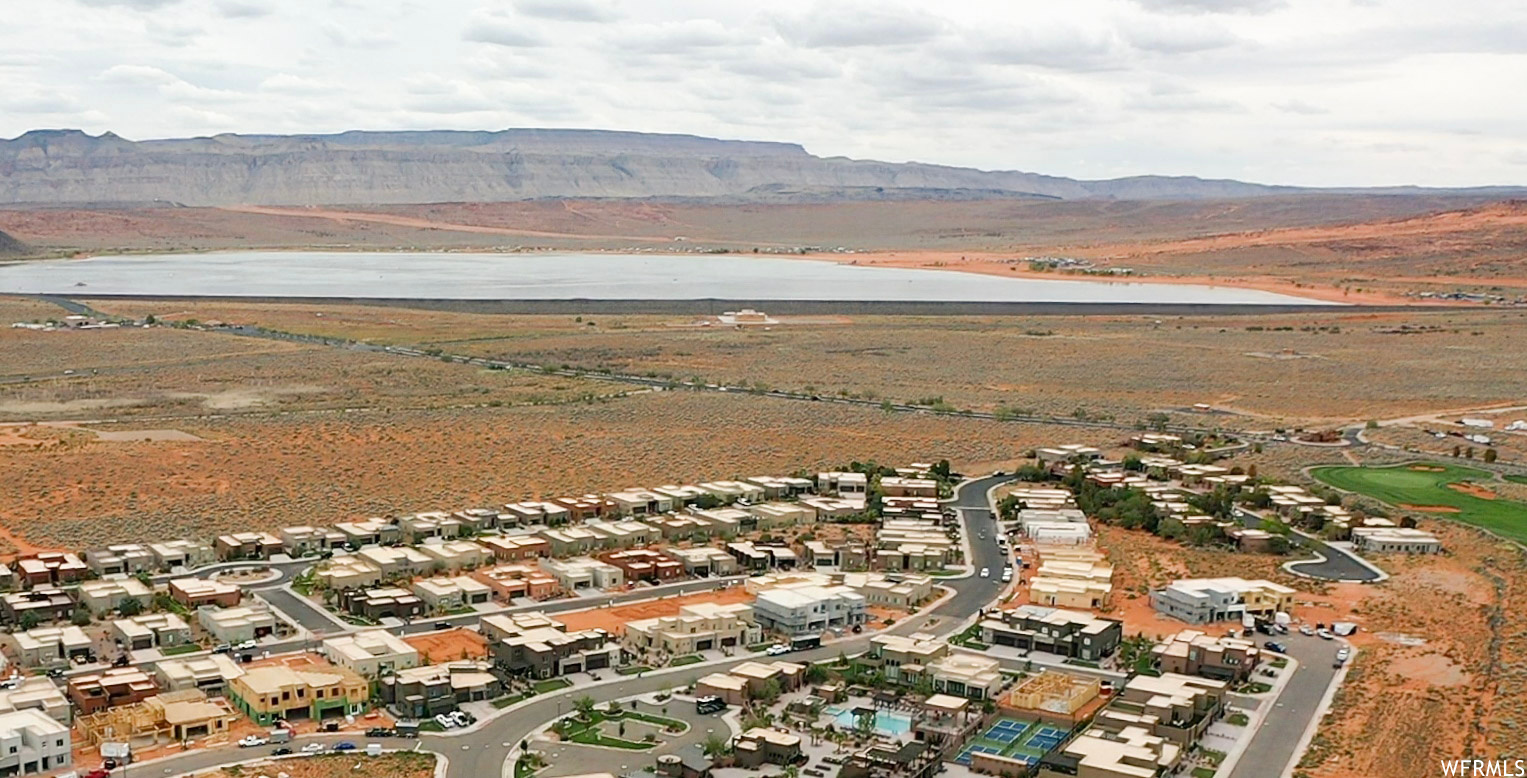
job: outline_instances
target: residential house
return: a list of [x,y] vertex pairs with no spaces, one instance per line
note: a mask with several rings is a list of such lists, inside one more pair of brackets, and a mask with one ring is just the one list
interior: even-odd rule
[[243,674],[243,669],[227,654],[211,654],[200,657],[181,659],[177,658],[163,659],[156,663],[156,677],[162,689],[170,692],[196,689],[211,695],[223,695],[230,680]]
[[712,603],[694,603],[681,606],[678,615],[627,622],[621,642],[626,651],[633,656],[663,655],[680,656],[721,648],[744,646],[759,642],[762,632],[753,620],[752,607],[745,603],[720,604]]
[[489,640],[490,652],[495,664],[508,672],[539,678],[556,677],[570,673],[611,668],[618,664],[621,650],[610,634],[600,629],[568,631],[563,624],[540,613],[517,613],[488,616],[482,619],[480,629]]
[[451,539],[461,534],[463,522],[447,513],[438,511],[420,513],[401,517],[397,520],[404,543],[417,544],[429,539]]
[[662,552],[680,563],[685,575],[698,577],[725,576],[735,575],[740,569],[736,559],[730,554],[719,548],[708,546],[689,548],[665,548]]
[[388,545],[400,542],[402,538],[402,532],[397,523],[381,518],[373,518],[357,522],[339,522],[332,528],[345,536],[347,546],[357,549],[369,545]]
[[98,576],[103,577],[135,574],[139,572],[149,572],[155,569],[157,565],[154,553],[145,545],[134,543],[126,543],[112,545],[86,552],[85,559],[88,566]]
[[458,661],[439,665],[402,669],[380,678],[379,693],[384,704],[401,716],[422,719],[456,710],[461,703],[490,700],[498,696],[503,692],[501,681],[491,672],[488,663],[475,661]]
[[938,483],[934,479],[893,477],[880,478],[879,484],[882,492],[886,497],[922,497],[935,499],[939,498]]
[[516,598],[524,597],[539,600],[551,599],[559,595],[561,590],[556,578],[532,563],[519,563],[494,566],[473,571],[470,576],[488,586],[496,597],[506,602]]
[[66,590],[50,587],[27,591],[6,593],[0,596],[0,620],[13,625],[22,625],[32,619],[41,624],[68,619],[74,610],[77,604],[73,596]]
[[181,539],[149,544],[148,548],[153,555],[157,568],[171,572],[182,570],[192,570],[215,563],[217,556],[212,546],[202,541]]
[[629,582],[642,581],[657,583],[673,581],[684,577],[685,573],[683,564],[658,551],[642,548],[603,552],[597,556],[599,560],[621,569],[625,580]]
[[480,544],[488,550],[496,560],[505,562],[529,560],[551,555],[550,541],[543,537],[532,535],[505,535],[485,537],[480,540]]
[[214,542],[214,551],[220,560],[227,561],[250,559],[267,559],[276,554],[282,552],[283,546],[282,540],[274,535],[264,532],[242,532],[218,536]]
[[69,625],[60,627],[41,627],[14,633],[13,638],[17,648],[16,663],[24,667],[41,667],[70,662],[77,657],[86,657],[93,654],[94,642],[80,627]]
[[68,726],[72,720],[72,709],[66,696],[51,679],[41,676],[31,676],[18,679],[16,687],[6,690],[0,690],[0,716],[14,711],[31,709],[41,711],[49,717]]
[[323,654],[333,664],[347,668],[363,676],[377,678],[420,665],[420,656],[418,650],[397,636],[384,629],[373,629],[326,639],[322,643]]
[[328,716],[356,715],[364,711],[369,695],[369,683],[349,668],[325,667],[320,669],[294,668],[283,665],[250,668],[228,682],[227,695],[236,707],[260,726],[270,726],[277,720],[303,719],[320,720]]
[[74,553],[60,552],[42,552],[20,558],[16,563],[16,577],[20,584],[29,588],[77,582],[85,578],[89,570],[88,566]]
[[1228,620],[1240,620],[1245,613],[1269,620],[1277,612],[1290,611],[1294,598],[1294,589],[1265,580],[1249,580],[1236,577],[1211,579],[1181,579],[1150,593],[1152,604],[1158,612],[1191,624],[1197,624]]
[[96,673],[73,676],[68,680],[67,695],[80,714],[87,715],[112,707],[131,705],[142,701],[158,692],[158,687],[153,677],[136,667],[120,667]]
[[273,612],[262,601],[255,604],[225,608],[206,606],[197,609],[197,621],[217,642],[235,644],[275,634],[277,629],[277,621]]
[[625,583],[624,574],[621,568],[598,560],[586,557],[577,557],[569,559],[540,559],[540,566],[555,578],[563,590],[569,592],[576,592],[589,589],[606,590],[622,587]]
[[1442,549],[1441,541],[1430,532],[1413,528],[1391,527],[1356,527],[1351,529],[1351,537],[1354,548],[1358,551],[1372,553],[1439,553]]
[[171,612],[142,614],[134,617],[111,621],[111,628],[117,639],[126,650],[139,650],[153,648],[169,648],[192,644],[193,639],[190,625],[177,614]]
[[204,606],[213,605],[220,607],[236,607],[242,598],[242,590],[238,585],[198,578],[180,578],[171,580],[168,585],[168,593],[174,601],[194,610]]
[[1235,682],[1247,681],[1262,658],[1260,649],[1250,640],[1210,635],[1198,630],[1181,630],[1152,648],[1155,661],[1162,672],[1198,676]]
[[23,709],[0,714],[0,775],[14,776],[39,774],[69,767],[72,762],[72,742],[70,729],[37,709]]
[[428,608],[420,597],[409,590],[398,587],[381,587],[369,589],[353,589],[341,591],[338,597],[338,605],[344,612],[365,617],[372,620],[379,620],[384,618],[411,619],[424,614]]
[[499,527],[535,525],[557,526],[568,523],[570,519],[570,512],[567,507],[553,502],[533,501],[526,501],[517,503],[506,504],[498,518]]
[[383,579],[399,577],[407,577],[420,574],[430,570],[435,559],[412,547],[375,547],[362,549],[353,555],[376,567]]
[[411,591],[421,599],[428,608],[438,612],[451,611],[491,602],[492,589],[487,585],[471,577],[463,575],[452,577],[440,577],[418,580],[412,583]]
[[697,484],[699,488],[726,503],[733,503],[739,501],[754,503],[764,500],[764,489],[755,484],[739,481],[717,481]]
[[457,540],[438,543],[428,543],[418,546],[417,550],[430,559],[427,568],[436,572],[455,572],[480,566],[492,558],[490,552],[482,546],[474,542],[466,540]]
[[847,628],[864,623],[867,619],[865,597],[845,586],[809,586],[769,589],[758,594],[754,606],[755,619],[762,627],[791,635],[818,633],[830,628]]
[[655,491],[632,489],[624,491],[606,494],[605,498],[614,504],[616,514],[623,517],[653,515],[671,512],[676,505],[672,497]]
[[737,737],[733,744],[733,753],[738,766],[746,769],[757,770],[764,764],[788,765],[797,763],[802,760],[801,738],[793,734],[770,728],[757,727],[748,730]]
[[1089,613],[1032,605],[1024,605],[1011,610],[986,610],[979,622],[982,642],[991,645],[1011,646],[1026,650],[1045,652],[1091,661],[1099,661],[1114,653],[1122,639],[1122,621],[1098,617]]
[[90,609],[93,613],[100,614],[118,610],[129,601],[135,602],[140,609],[145,609],[152,600],[153,593],[152,589],[136,578],[116,578],[85,581],[79,585],[78,592],[80,602]]
[[336,556],[321,564],[315,572],[315,580],[324,588],[334,591],[375,586],[381,582],[383,575],[381,568],[358,554]]
[[282,548],[289,556],[296,557],[315,555],[332,548],[344,546],[348,541],[348,536],[336,529],[301,525],[281,528],[278,532],[282,542]]

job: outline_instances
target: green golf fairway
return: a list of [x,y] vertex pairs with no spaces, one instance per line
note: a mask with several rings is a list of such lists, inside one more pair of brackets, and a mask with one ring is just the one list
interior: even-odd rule
[[1515,541],[1527,543],[1527,504],[1501,499],[1486,499],[1465,493],[1449,486],[1468,480],[1488,488],[1494,474],[1483,470],[1434,462],[1426,462],[1382,467],[1334,466],[1313,468],[1310,472],[1317,480],[1337,488],[1371,497],[1417,515],[1454,519],[1483,528]]

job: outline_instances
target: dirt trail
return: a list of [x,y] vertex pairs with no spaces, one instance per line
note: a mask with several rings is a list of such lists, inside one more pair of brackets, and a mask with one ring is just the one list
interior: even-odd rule
[[284,208],[264,206],[225,206],[221,210],[236,212],[266,215],[325,219],[333,221],[352,221],[378,223],[420,229],[532,237],[582,239],[604,239],[656,243],[671,243],[670,237],[589,234],[546,231],[440,222],[419,218],[386,214],[307,208]]

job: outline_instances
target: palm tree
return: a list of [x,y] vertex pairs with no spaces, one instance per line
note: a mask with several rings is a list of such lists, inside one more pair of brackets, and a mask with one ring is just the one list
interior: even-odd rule
[[591,697],[586,695],[576,700],[574,704],[576,709],[582,717],[586,719],[591,717],[596,707],[596,701]]

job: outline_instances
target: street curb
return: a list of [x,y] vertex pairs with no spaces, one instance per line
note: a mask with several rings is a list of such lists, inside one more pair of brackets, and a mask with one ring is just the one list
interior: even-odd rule
[[1294,674],[1302,664],[1294,657],[1284,654],[1278,656],[1288,659],[1288,663],[1280,674],[1277,683],[1267,697],[1261,698],[1254,714],[1245,726],[1246,736],[1237,740],[1236,748],[1228,754],[1217,769],[1215,773],[1227,776],[1233,775],[1236,766],[1264,723],[1291,681]]
[[1348,659],[1333,676],[1320,702],[1311,716],[1309,723],[1294,750],[1289,762],[1280,773],[1281,778],[1291,778],[1299,763],[1303,758],[1320,727],[1350,669],[1355,662],[1360,651],[1348,641],[1341,638],[1341,642],[1351,651]]

